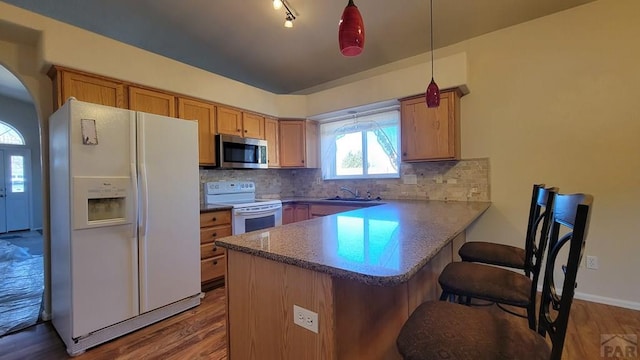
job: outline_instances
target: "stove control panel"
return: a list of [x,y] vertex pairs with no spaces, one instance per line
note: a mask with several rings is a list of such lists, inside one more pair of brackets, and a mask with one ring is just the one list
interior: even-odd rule
[[249,193],[255,193],[255,183],[250,181],[217,181],[213,182],[207,182],[205,185],[205,192],[209,195],[226,194]]

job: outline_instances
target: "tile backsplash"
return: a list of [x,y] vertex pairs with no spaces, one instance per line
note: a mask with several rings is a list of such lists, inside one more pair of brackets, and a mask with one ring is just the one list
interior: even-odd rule
[[323,198],[337,196],[352,196],[341,191],[340,186],[356,190],[364,197],[368,190],[374,198],[379,196],[383,199],[421,199],[425,200],[482,201],[490,201],[489,170],[489,158],[481,158],[456,161],[445,161],[401,164],[401,178],[397,179],[326,180],[322,181],[321,169],[277,169],[255,170],[232,170],[200,169],[201,193],[201,200],[205,201],[202,193],[204,183],[211,181],[229,180],[246,181],[255,181],[257,198],[278,198],[301,197]]

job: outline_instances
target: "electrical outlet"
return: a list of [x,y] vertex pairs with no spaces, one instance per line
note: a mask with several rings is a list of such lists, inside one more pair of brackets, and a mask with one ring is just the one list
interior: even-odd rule
[[293,314],[294,320],[293,318],[295,324],[304,328],[317,334],[318,332],[318,314],[304,308],[294,305],[293,308]]
[[599,266],[598,261],[598,257],[596,256],[587,256],[586,259],[586,268],[590,269],[594,269],[594,270],[598,269]]

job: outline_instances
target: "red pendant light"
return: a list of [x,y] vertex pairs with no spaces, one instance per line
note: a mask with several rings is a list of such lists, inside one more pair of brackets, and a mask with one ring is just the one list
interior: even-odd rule
[[431,51],[431,70],[432,76],[431,81],[428,86],[425,93],[426,103],[429,108],[439,107],[440,101],[440,91],[437,85],[434,80],[434,76],[433,45],[433,13],[432,0],[430,0],[430,21]]
[[364,26],[362,17],[357,7],[352,0],[350,0],[344,10],[339,25],[339,45],[341,53],[345,56],[357,56],[363,51],[365,39]]

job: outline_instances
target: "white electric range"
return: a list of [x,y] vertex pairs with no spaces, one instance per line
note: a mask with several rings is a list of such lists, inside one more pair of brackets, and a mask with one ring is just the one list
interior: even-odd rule
[[255,198],[255,182],[223,181],[218,181],[214,182],[207,182],[205,186],[206,204],[218,204],[232,206],[232,234],[235,235],[276,226],[282,225],[282,202],[279,200],[261,200]]

